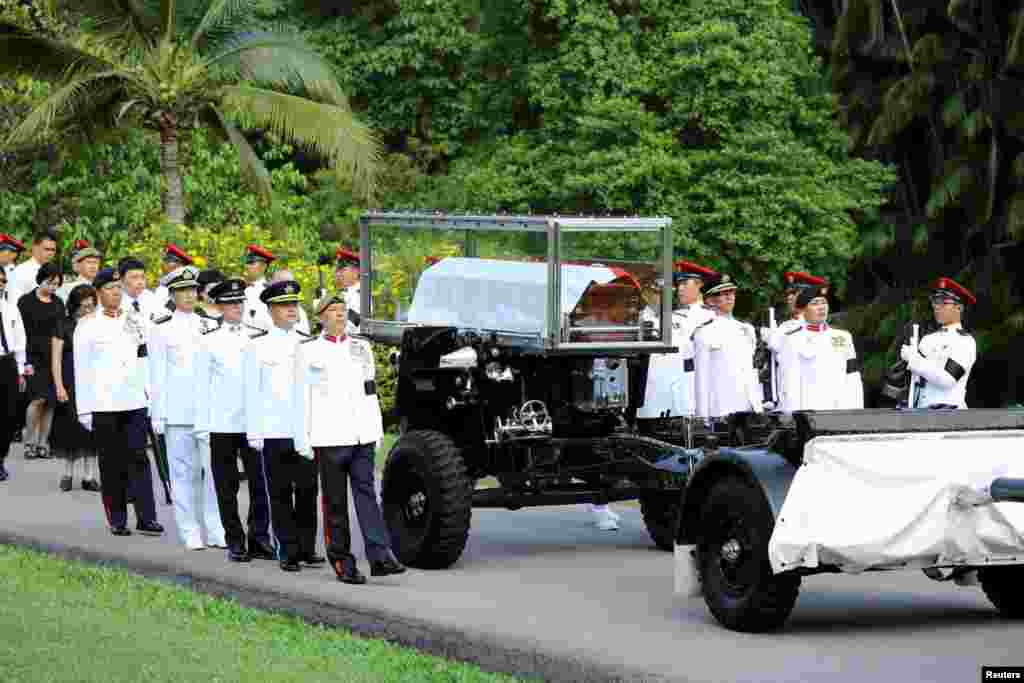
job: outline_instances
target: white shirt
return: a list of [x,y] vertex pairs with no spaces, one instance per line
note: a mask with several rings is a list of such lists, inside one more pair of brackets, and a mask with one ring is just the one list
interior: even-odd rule
[[15,267],[9,274],[8,285],[7,289],[8,299],[16,302],[24,295],[34,290],[37,286],[36,277],[42,265],[33,258],[35,257],[31,257]]
[[160,284],[152,292],[155,308],[161,308],[168,311],[170,310],[167,306],[168,301],[171,299],[170,291],[167,286]]
[[3,270],[7,276],[8,281],[8,285],[11,283],[16,265],[13,263],[3,266]]
[[801,410],[862,409],[864,405],[863,386],[852,336],[847,332],[826,326],[817,331],[807,324],[792,328],[791,334],[785,335],[778,359],[783,384],[782,399],[779,409],[789,412]]
[[138,359],[138,340],[128,327],[128,319],[123,313],[116,318],[112,318],[101,312],[79,321],[74,334],[75,392],[79,415],[97,412],[123,412],[147,407],[146,388],[146,364]]
[[164,321],[153,326],[149,344],[149,362],[151,375],[152,405],[151,417],[171,425],[193,425],[195,421],[195,402],[196,388],[194,378],[195,355],[199,351],[201,322],[197,314],[177,311]]
[[91,285],[92,283],[79,276],[71,280],[66,282],[58,289],[56,293],[66,305],[71,290],[80,285]]
[[13,353],[15,358],[19,375],[24,373],[27,356],[26,357],[27,339],[20,311],[17,305],[0,297],[0,316],[7,345],[6,352],[0,344],[0,355],[7,353]]
[[[348,311],[361,315],[361,293],[360,284],[358,283],[345,289],[343,296]],[[346,335],[358,334],[359,330],[359,326],[354,324],[349,319],[346,324]]]
[[267,285],[266,279],[262,278],[246,286],[245,292],[246,300],[244,306],[243,317],[243,321],[260,329],[265,330],[269,330],[270,325],[256,321],[262,314],[267,315],[267,310],[266,306],[260,299],[260,295]]
[[284,330],[275,326],[267,333],[253,338],[245,348],[243,356],[243,386],[245,425],[245,433],[249,439],[294,439],[296,427],[298,423],[293,399],[296,347],[303,338],[293,330]]
[[976,340],[957,323],[926,335],[920,340],[918,352],[908,362],[909,368],[915,379],[916,385],[911,387],[911,402],[917,389],[918,400],[911,407],[927,407],[940,404],[952,405],[966,409],[966,386],[973,366],[977,358]]
[[695,410],[694,391],[694,347],[692,337],[695,329],[701,324],[715,317],[713,312],[699,303],[682,306],[672,313],[672,344],[680,350],[674,354],[651,354],[644,404],[638,411],[637,418],[656,418],[666,413],[670,416],[692,416]]
[[224,323],[221,327],[201,337],[195,361],[194,381],[196,401],[195,406],[195,431],[229,434],[245,434],[243,359],[250,337],[249,330],[240,323]]
[[134,303],[138,301],[139,307],[139,311],[142,315],[148,329],[150,323],[154,320],[170,313],[165,308],[161,308],[161,306],[153,292],[144,289],[137,298],[130,297],[127,291],[123,291],[121,302],[121,310],[127,313],[131,313],[135,311]]
[[347,337],[342,342],[332,342],[321,336],[313,341],[299,345],[296,357],[294,402],[299,423],[296,428],[296,450],[311,447],[348,446],[374,443],[383,436],[382,419],[377,393],[367,394],[367,383],[375,380],[375,366],[371,347],[365,342]]
[[[274,326],[270,315],[268,306],[262,302],[258,302],[258,308],[254,308],[244,314],[243,321],[251,327],[263,331],[268,331]],[[310,332],[310,326],[308,317],[301,304],[298,308],[298,321],[295,328],[309,337]]]
[[753,356],[756,344],[756,334],[753,326],[730,317],[719,315],[709,322],[698,327],[694,334],[695,396],[695,413],[702,417],[723,417],[736,412],[762,412],[763,406],[761,387],[753,363]]

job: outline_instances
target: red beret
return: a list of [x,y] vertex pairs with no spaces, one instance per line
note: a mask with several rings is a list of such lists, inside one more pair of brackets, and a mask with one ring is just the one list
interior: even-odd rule
[[79,239],[74,242],[73,249],[76,250],[87,248],[90,246],[89,240]]
[[16,252],[23,252],[26,248],[24,244],[16,238],[5,233],[0,233],[0,244],[4,244],[12,246]]
[[971,305],[976,304],[976,298],[971,292],[961,285],[950,278],[944,277],[940,277],[933,285],[934,292],[951,294],[964,303]]
[[712,278],[718,275],[717,271],[686,260],[679,260],[674,263],[674,278],[677,282],[680,280],[693,278],[696,279],[707,279]]
[[427,265],[427,266],[431,266],[437,263],[441,260],[441,257],[433,256],[426,256],[424,259]]
[[828,286],[828,283],[826,279],[812,275],[808,273],[800,271],[801,272],[785,272],[784,277],[785,289],[795,288],[814,287]]
[[359,267],[360,262],[360,258],[359,254],[339,245],[336,252],[336,258],[339,266],[343,266],[349,264]]
[[170,243],[166,246],[165,257],[172,257],[182,262],[186,265],[192,265],[194,260],[181,249],[176,244]]
[[251,244],[246,247],[246,252],[247,256],[255,257],[265,261],[268,263],[273,262],[277,258],[268,250],[256,245]]

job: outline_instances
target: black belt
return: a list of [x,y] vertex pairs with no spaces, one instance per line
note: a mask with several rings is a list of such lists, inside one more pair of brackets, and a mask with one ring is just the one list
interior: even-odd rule
[[684,362],[684,369],[683,367],[684,372],[693,372],[695,368],[694,359],[685,359]]

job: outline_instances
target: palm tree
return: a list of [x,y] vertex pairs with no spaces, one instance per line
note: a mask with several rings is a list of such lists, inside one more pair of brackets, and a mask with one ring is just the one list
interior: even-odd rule
[[50,95],[30,112],[8,135],[7,146],[22,146],[56,134],[62,137],[129,124],[159,132],[164,189],[163,208],[168,221],[181,224],[186,216],[178,142],[181,131],[205,125],[220,132],[236,148],[244,175],[253,188],[269,198],[271,191],[269,174],[238,127],[261,128],[312,150],[350,180],[358,193],[370,197],[380,148],[371,132],[352,112],[329,64],[294,32],[285,28],[261,26],[255,14],[261,0],[79,0],[68,4],[82,16],[81,29],[70,36],[46,34],[39,29],[0,23],[0,76],[29,74],[57,81]]

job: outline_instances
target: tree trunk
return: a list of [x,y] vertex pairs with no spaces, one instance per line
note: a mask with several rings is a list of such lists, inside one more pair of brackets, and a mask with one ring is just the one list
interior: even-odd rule
[[183,224],[185,220],[185,210],[182,178],[178,155],[178,130],[176,117],[170,113],[162,113],[160,117],[161,157],[161,169],[164,181],[162,205],[166,219],[170,222],[176,224]]

